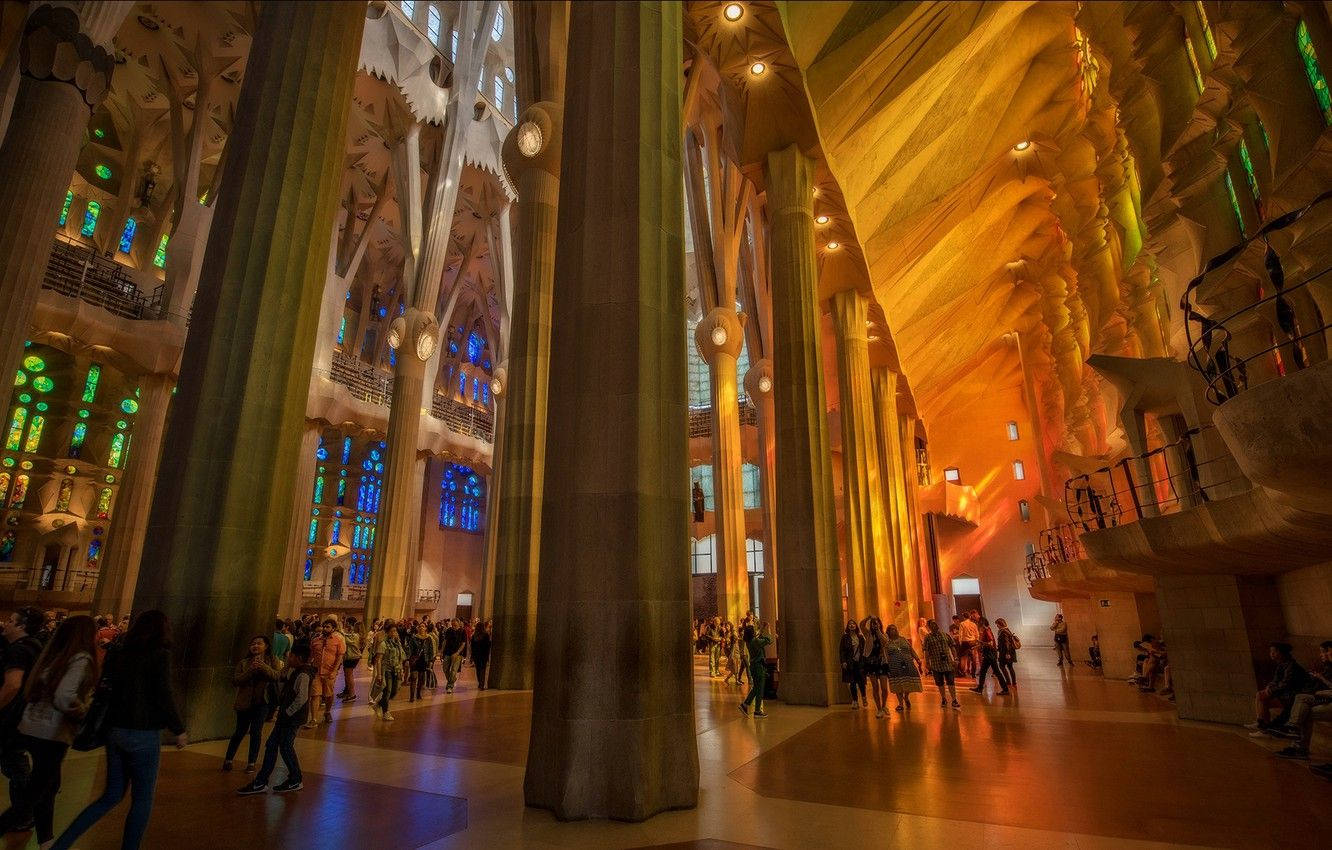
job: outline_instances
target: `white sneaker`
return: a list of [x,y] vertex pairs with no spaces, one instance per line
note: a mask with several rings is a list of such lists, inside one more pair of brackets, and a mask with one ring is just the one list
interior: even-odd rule
[[385,712],[381,718],[385,721],[393,721],[396,719],[391,712]]

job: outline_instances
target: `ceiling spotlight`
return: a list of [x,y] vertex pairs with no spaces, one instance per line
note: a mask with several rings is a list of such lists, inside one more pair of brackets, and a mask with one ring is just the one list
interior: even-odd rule
[[820,215],[815,218],[816,223],[820,225],[825,225],[830,221],[829,216],[825,215]]
[[727,329],[721,325],[717,325],[711,332],[711,339],[714,345],[719,347],[726,344],[728,337]]
[[760,392],[767,393],[772,389],[772,379],[766,375],[759,378],[758,383],[758,388]]
[[723,14],[726,20],[733,22],[740,20],[744,13],[744,7],[739,3],[729,3],[724,8]]
[[750,68],[750,73],[755,76],[759,76],[765,73],[766,69],[766,64],[761,61],[755,61]]
[[826,244],[826,249],[832,251],[837,250],[841,244],[835,241],[831,241]]
[[1020,152],[1027,150],[1030,146],[1031,142],[1027,140],[1024,140],[1017,143],[1013,146],[1013,150]]

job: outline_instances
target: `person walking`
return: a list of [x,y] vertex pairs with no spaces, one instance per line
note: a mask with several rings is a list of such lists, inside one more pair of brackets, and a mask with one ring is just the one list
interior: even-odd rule
[[997,641],[987,619],[981,617],[980,624],[980,645],[982,657],[981,667],[977,679],[977,685],[970,690],[976,693],[983,693],[987,674],[992,670],[1000,686],[999,695],[1006,695],[1010,693],[1006,676],[999,664]]
[[889,688],[898,701],[894,709],[898,713],[911,709],[910,693],[919,693],[923,691],[919,672],[920,658],[912,646],[909,640],[901,635],[896,625],[890,624],[887,628],[884,646],[884,662],[887,675]]
[[236,694],[233,706],[236,716],[236,725],[228,744],[221,770],[225,772],[232,770],[232,762],[242,740],[248,732],[249,742],[246,773],[254,773],[262,735],[262,729],[269,706],[269,687],[278,680],[280,664],[273,655],[267,637],[258,634],[250,642],[246,656],[239,661],[233,674],[233,682],[236,686]]
[[275,725],[266,743],[264,759],[261,769],[252,781],[238,789],[237,794],[244,796],[262,793],[268,790],[268,783],[280,754],[287,769],[287,778],[272,789],[276,794],[300,790],[303,786],[303,776],[294,746],[294,741],[298,731],[304,724],[310,710],[312,685],[318,671],[311,663],[311,648],[307,641],[297,640],[289,651],[289,662],[281,675]]
[[1009,627],[1004,618],[997,618],[995,624],[998,628],[997,640],[998,662],[999,672],[1003,673],[1007,679],[1010,688],[1017,685],[1014,666],[1017,659],[1017,650],[1021,648],[1021,641]]
[[311,710],[308,721],[304,727],[308,729],[316,726],[322,705],[323,723],[332,723],[331,709],[337,673],[341,669],[346,650],[346,643],[338,629],[336,617],[330,616],[321,621],[319,635],[310,639],[310,661],[316,668]]
[[752,625],[744,627],[743,636],[746,642],[750,659],[750,672],[751,690],[739,707],[743,713],[749,714],[751,703],[753,706],[753,717],[764,717],[768,715],[763,710],[764,689],[766,684],[767,672],[764,662],[764,650],[773,640],[768,623],[764,622],[758,635]]
[[972,612],[974,617],[970,615],[959,620],[958,650],[959,660],[959,675],[973,677],[977,674],[978,660],[978,647],[980,639],[979,624],[979,616],[978,612]]
[[421,700],[425,676],[429,661],[429,656],[431,649],[431,643],[424,623],[418,623],[415,628],[414,633],[409,636],[404,646],[408,657],[409,685],[409,702]]
[[171,631],[168,617],[158,609],[140,613],[128,630],[120,647],[108,652],[106,676],[109,690],[106,784],[101,796],[88,805],[56,840],[53,850],[67,850],[83,833],[119,804],[128,790],[131,794],[131,805],[123,827],[121,847],[125,850],[138,850],[151,815],[160,760],[162,728],[170,729],[178,750],[188,745],[188,734],[178,712],[171,682]]
[[[43,641],[39,636],[46,625],[43,611],[33,607],[24,607],[12,613],[2,626],[4,645],[0,666],[3,670],[3,680],[0,684],[0,771],[9,781],[11,811],[21,810],[25,787],[30,777],[31,756],[24,747],[26,738],[18,733],[17,728],[25,708],[25,701],[22,696],[29,675],[43,649]],[[26,830],[31,828],[30,818],[21,822],[0,816],[0,831]]]
[[292,645],[293,639],[287,622],[279,618],[275,620],[275,629],[271,640],[272,654],[279,663],[284,663],[286,655]]
[[1054,640],[1057,657],[1057,666],[1063,667],[1066,659],[1071,667],[1075,665],[1069,647],[1069,637],[1067,624],[1062,614],[1056,614],[1050,629],[1054,634]]
[[721,674],[720,668],[723,655],[723,642],[724,636],[720,617],[713,617],[709,622],[705,630],[705,635],[707,640],[709,663],[709,673],[712,678],[719,678]]
[[876,708],[876,719],[882,719],[887,714],[887,686],[886,649],[887,637],[883,631],[882,623],[877,617],[871,616],[862,621],[861,628],[866,634],[866,659],[865,666]]
[[98,677],[96,622],[89,616],[79,615],[63,620],[35,663],[24,690],[26,704],[18,729],[32,758],[32,774],[23,791],[22,811],[3,819],[8,822],[33,820],[39,848],[49,848],[54,838],[53,819],[55,798],[61,784],[61,766],[78,726],[91,701],[91,694]]
[[391,722],[395,719],[389,710],[390,700],[396,696],[406,658],[406,652],[400,639],[397,626],[390,622],[384,628],[382,632],[383,637],[377,644],[378,651],[374,659],[375,672],[379,693],[378,699],[372,705],[375,715],[380,719]]
[[851,709],[855,710],[868,705],[866,693],[866,676],[864,662],[865,641],[855,620],[848,620],[840,643],[839,652],[842,674],[842,681],[849,686],[852,699]]
[[487,673],[492,641],[490,632],[491,626],[490,621],[481,621],[472,635],[470,652],[474,666],[479,690],[487,690]]
[[355,687],[354,671],[362,658],[364,638],[357,620],[352,617],[347,617],[341,633],[345,646],[345,652],[342,663],[344,679],[344,686],[338,697],[345,702],[354,702],[357,698]]
[[957,664],[956,644],[951,636],[940,629],[937,621],[930,619],[926,623],[927,632],[922,649],[926,665],[940,691],[941,707],[947,707],[951,698],[951,708],[960,710],[960,704],[957,699],[955,684]]

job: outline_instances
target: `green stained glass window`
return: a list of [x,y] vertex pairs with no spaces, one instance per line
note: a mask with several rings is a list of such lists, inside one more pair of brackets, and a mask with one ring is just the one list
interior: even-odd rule
[[95,232],[100,211],[100,204],[95,201],[90,201],[86,208],[83,224],[80,231],[81,235],[85,237],[92,237]]
[[90,415],[89,411],[85,409],[82,409],[77,412],[80,419],[87,419]]
[[314,502],[317,504],[322,504],[324,492],[324,476],[317,476],[314,487]]
[[110,487],[101,489],[97,505],[97,514],[98,518],[105,518],[109,515],[112,493]]
[[21,403],[26,404],[31,403],[32,399],[31,395],[27,393],[21,393],[18,398]]
[[81,452],[87,433],[87,423],[83,422],[77,422],[74,427],[71,439],[69,453],[69,457],[78,457]]
[[89,368],[85,382],[85,386],[81,397],[83,402],[90,403],[95,400],[96,392],[100,376],[100,364],[93,363]]
[[16,370],[16,376],[14,380],[14,386],[21,386],[27,383],[27,374],[21,370]]
[[39,372],[44,370],[46,365],[43,359],[36,355],[29,355],[22,361],[24,369],[33,372]]
[[1239,143],[1239,154],[1241,162],[1249,188],[1255,204],[1255,208],[1259,211],[1259,216],[1261,220],[1262,199],[1251,157],[1246,142],[1242,139]]
[[58,222],[58,226],[64,227],[68,218],[68,214],[72,204],[73,196],[72,190],[68,190],[64,201]]
[[27,436],[23,450],[30,453],[36,452],[39,447],[41,438],[44,430],[45,417],[41,415],[33,415],[30,422]]
[[318,527],[318,521],[315,519],[311,519],[309,529],[307,541],[311,545],[316,542]]
[[125,433],[116,433],[112,438],[108,455],[108,466],[119,469],[124,455],[125,441]]
[[137,227],[137,221],[132,217],[127,219],[125,227],[120,239],[118,247],[119,251],[123,253],[129,253],[132,247]]
[[1300,19],[1296,29],[1297,43],[1305,69],[1306,76],[1311,86],[1318,106],[1322,114],[1325,125],[1332,126],[1332,94],[1329,93],[1327,80],[1322,71],[1306,22]]
[[105,180],[110,179],[112,175],[111,169],[105,163],[100,163],[95,166],[94,171],[99,178]]
[[70,502],[72,497],[73,483],[72,479],[63,479],[59,488],[57,501],[55,507],[56,512],[68,512]]
[[1199,24],[1202,30],[1207,51],[1210,59],[1215,60],[1218,53],[1216,42],[1202,0],[1195,0],[1195,7]]
[[32,384],[33,388],[40,392],[49,392],[54,386],[53,380],[45,376],[39,376],[33,379]]
[[127,427],[128,423],[124,420],[118,420],[116,424],[117,429],[123,430]]
[[49,407],[47,403],[43,402],[38,402],[35,406],[38,411],[45,412]]
[[24,427],[27,421],[28,413],[26,408],[20,406],[14,408],[11,414],[11,420],[5,447],[8,451],[16,451],[20,449]]
[[166,251],[169,239],[169,234],[163,234],[160,239],[159,243],[154,256],[153,265],[159,268],[164,268],[166,260]]
[[139,408],[137,401],[127,398],[122,401],[121,408],[126,414],[135,414]]
[[1245,231],[1244,220],[1232,179],[1228,171],[1224,173],[1224,182],[1232,209],[1238,224],[1240,233],[1243,234]]
[[1186,33],[1184,39],[1187,55],[1191,68],[1196,89],[1199,94],[1203,93],[1204,85],[1201,69],[1190,37]]
[[106,134],[105,130],[101,128],[96,128],[92,131],[95,138],[100,139],[104,138]]

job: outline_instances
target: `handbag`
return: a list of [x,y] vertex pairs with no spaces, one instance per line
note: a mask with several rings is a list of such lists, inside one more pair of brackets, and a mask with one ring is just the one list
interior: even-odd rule
[[381,674],[375,676],[372,681],[370,688],[369,699],[372,704],[380,702],[385,686],[385,677]]
[[83,752],[95,750],[105,746],[110,732],[109,715],[111,688],[109,671],[115,647],[108,650],[105,666],[97,684],[89,707],[80,723],[71,745],[72,750]]

